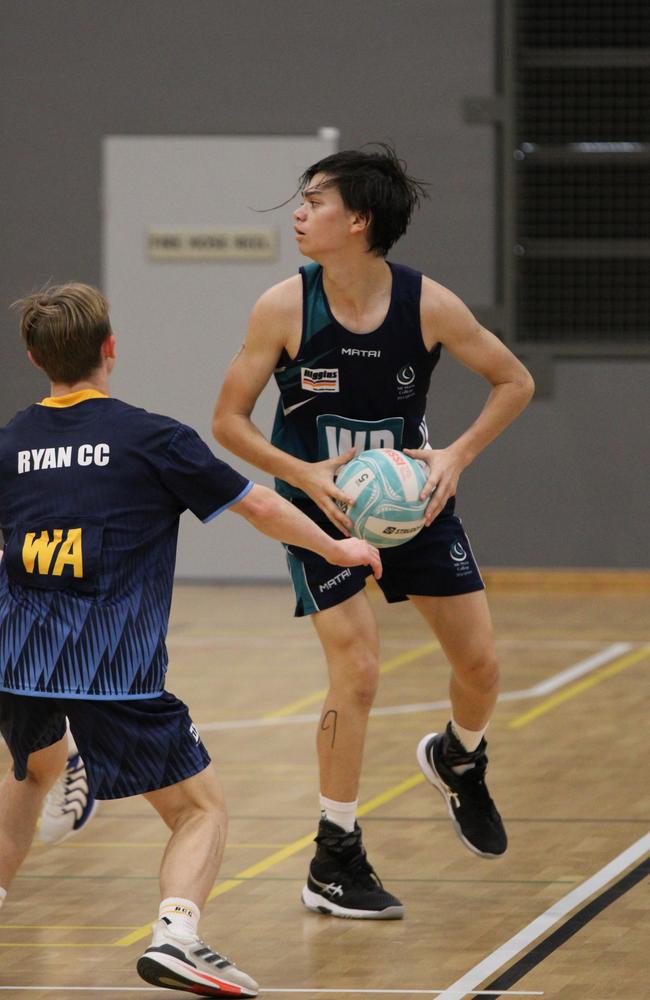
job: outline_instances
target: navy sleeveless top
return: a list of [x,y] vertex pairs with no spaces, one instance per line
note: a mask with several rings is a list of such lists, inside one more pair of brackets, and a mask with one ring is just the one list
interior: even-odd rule
[[[428,443],[425,410],[431,374],[440,357],[441,346],[438,342],[430,353],[423,343],[420,319],[421,274],[405,266],[388,263],[392,273],[391,300],[385,319],[377,329],[367,334],[351,333],[333,317],[324,289],[321,265],[312,263],[300,268],[303,287],[303,317],[301,343],[295,360],[284,349],[274,374],[280,393],[271,440],[274,445],[302,460],[314,462],[341,454],[356,445],[358,452],[371,448],[422,448]],[[276,490],[289,499],[304,497],[303,493],[284,481],[276,479]]]

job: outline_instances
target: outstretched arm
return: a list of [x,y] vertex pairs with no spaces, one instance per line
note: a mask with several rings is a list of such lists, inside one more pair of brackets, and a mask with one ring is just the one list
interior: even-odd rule
[[428,346],[440,341],[453,357],[488,381],[492,387],[485,404],[478,417],[458,438],[445,448],[429,450],[405,449],[408,454],[427,463],[429,467],[429,476],[421,498],[434,491],[427,509],[425,522],[429,524],[442,509],[449,498],[455,494],[460,474],[488,444],[493,441],[523,410],[534,394],[534,382],[526,368],[496,336],[480,325],[467,307],[451,292],[429,279],[423,278],[421,309],[423,335]]
[[333,539],[297,508],[273,491],[259,484],[255,484],[242,500],[231,506],[230,510],[241,515],[259,531],[276,540],[314,551],[324,557],[331,564],[345,567],[369,564],[376,578],[381,577],[382,567],[378,550],[366,542],[355,538],[339,540]]

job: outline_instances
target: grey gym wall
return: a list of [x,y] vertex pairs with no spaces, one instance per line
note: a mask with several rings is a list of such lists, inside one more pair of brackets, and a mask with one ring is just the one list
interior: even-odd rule
[[[431,196],[393,256],[428,272],[477,307],[494,302],[494,137],[491,127],[465,124],[461,111],[462,98],[494,93],[494,4],[484,0],[230,0],[4,0],[0,46],[3,86],[0,90],[6,137],[1,164],[3,263],[0,278],[0,341],[2,385],[0,421],[44,392],[43,380],[26,366],[8,305],[15,297],[51,278],[100,282],[100,149],[103,135],[310,135],[323,123],[339,127],[341,148],[390,137],[415,174],[431,181]],[[523,418],[470,467],[461,481],[460,508],[479,558],[488,566],[647,566],[647,499],[646,424],[648,365],[626,361],[565,361],[557,365],[554,396],[534,402]],[[445,357],[431,387],[429,422],[434,443],[444,443],[473,417],[485,396],[482,384]]]
[[[121,398],[136,399],[148,410],[172,413],[211,442],[211,399],[215,399],[221,377],[240,346],[251,303],[268,287],[295,273],[301,262],[288,212],[260,212],[251,207],[269,208],[289,198],[305,163],[316,162],[337,149],[332,128],[327,135],[295,137],[108,137],[103,144],[102,196],[103,210],[103,286],[112,305],[112,319],[117,338],[119,362],[114,373],[113,390]],[[193,579],[230,578],[255,579],[286,578],[286,563],[281,545],[254,532],[243,519],[228,515],[208,530],[192,516],[181,520],[176,575]],[[252,416],[258,427],[271,428],[278,394],[273,381],[261,394]],[[235,467],[256,481],[272,486],[272,478],[236,458]],[[205,246],[206,234],[220,237],[224,247]],[[242,238],[256,237],[251,252],[242,245]],[[215,443],[217,454],[228,457]]]

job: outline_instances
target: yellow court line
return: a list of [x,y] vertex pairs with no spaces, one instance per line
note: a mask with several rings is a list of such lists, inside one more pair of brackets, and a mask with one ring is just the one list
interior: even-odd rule
[[[315,830],[289,844],[253,865],[245,869],[232,878],[220,883],[213,888],[208,897],[209,901],[233,889],[296,854],[314,842]],[[358,811],[358,816],[363,816],[403,794],[424,780],[423,776],[418,772],[369,800]],[[146,924],[115,942],[115,946],[126,947],[149,936],[151,932],[151,924]]]
[[0,924],[0,929],[10,930],[23,929],[40,929],[71,930],[118,930],[127,929],[133,925],[66,925],[29,925],[7,924]]
[[512,720],[508,724],[509,729],[520,729],[532,721],[548,712],[558,705],[597,685],[602,681],[619,673],[650,655],[650,646],[645,646],[618,659],[597,672],[550,697],[542,703]]
[[[58,845],[60,848],[77,850],[81,848],[83,849],[100,848],[104,849],[109,848],[126,848],[130,849],[143,848],[165,848],[167,845],[167,841],[163,842],[100,842],[81,840],[73,837],[72,842],[68,841]],[[48,844],[34,846],[48,848]]]
[[[386,674],[421,657],[426,654],[440,649],[440,644],[435,641],[427,643],[412,650],[397,655],[384,662],[380,667],[380,674]],[[324,698],[328,690],[326,686],[309,695],[294,701],[274,711],[265,714],[261,717],[267,719],[284,717],[295,714],[304,708],[316,703],[320,703]]]
[[45,948],[112,948],[116,947],[116,943],[86,942],[55,942],[51,943],[35,942],[20,942],[16,943],[0,942],[0,948],[31,948],[39,951]]
[[[98,842],[73,839],[72,843],[68,841],[57,846],[64,849],[92,849],[96,848],[107,849],[129,849],[155,848],[162,849],[166,848],[168,842]],[[269,849],[280,845],[267,842],[244,842],[228,841],[229,850],[238,849]],[[49,845],[34,845],[40,849],[46,849]]]

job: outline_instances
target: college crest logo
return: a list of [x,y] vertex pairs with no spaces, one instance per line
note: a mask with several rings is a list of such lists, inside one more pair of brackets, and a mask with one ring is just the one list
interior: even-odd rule
[[450,549],[450,554],[453,561],[458,563],[463,562],[467,560],[467,554],[464,549],[464,548],[460,542],[455,542]]
[[415,382],[416,376],[414,368],[410,365],[404,365],[397,371],[397,395],[399,399],[407,399],[411,397],[415,394]]
[[410,386],[415,380],[415,372],[412,366],[408,365],[404,365],[397,373],[397,381],[400,386]]

